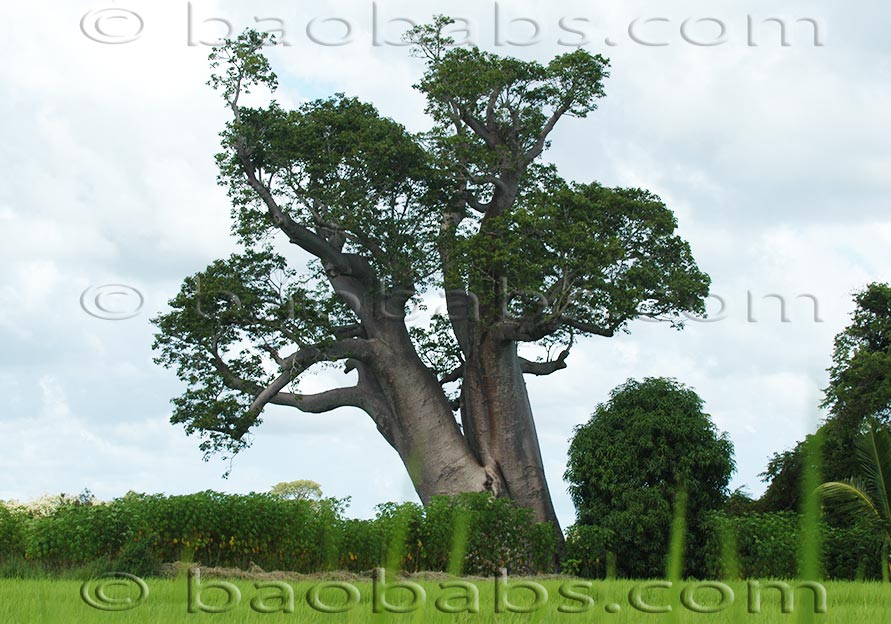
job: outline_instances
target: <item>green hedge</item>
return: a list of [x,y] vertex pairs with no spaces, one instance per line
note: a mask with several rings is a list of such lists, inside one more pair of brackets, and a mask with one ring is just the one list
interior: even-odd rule
[[[95,573],[98,568],[149,575],[159,572],[162,562],[189,561],[211,566],[247,568],[253,563],[267,570],[286,570],[305,573],[337,569],[362,573],[380,565],[412,572],[427,570],[490,576],[503,566],[513,575],[553,571],[559,545],[551,525],[534,523],[530,511],[505,500],[478,493],[434,498],[426,508],[411,503],[380,505],[373,520],[346,519],[344,500],[301,501],[285,500],[266,494],[233,495],[203,492],[186,496],[128,495],[105,504],[66,504],[47,515],[34,515],[0,505],[0,575],[23,575],[34,569],[63,572],[81,567]],[[800,515],[789,512],[734,515],[717,513],[710,516],[704,554],[708,578],[788,578],[797,575]],[[844,528],[821,525],[821,560],[825,579],[881,579],[881,534],[867,524]],[[604,578],[617,568],[610,559],[611,534],[598,526],[570,526],[561,560],[563,572],[591,578]]]
[[[711,517],[711,538],[707,546],[707,559],[710,565],[709,573],[716,577],[728,575],[729,568],[742,578],[791,578],[798,574],[797,558],[800,550],[800,515],[793,512],[774,512],[770,513],[749,513],[738,516],[729,516],[719,513]],[[844,528],[834,527],[820,522],[820,545],[822,574],[824,578],[843,580],[882,578],[882,534],[875,527],[864,524]],[[731,556],[736,559],[728,565],[727,541],[736,545]]]
[[15,558],[19,558],[24,555],[25,543],[25,525],[27,517],[24,513],[12,510],[0,504],[0,560],[5,560]]
[[534,523],[530,510],[517,507],[512,501],[478,493],[436,498],[425,508],[411,503],[379,505],[375,519],[367,520],[345,518],[345,501],[330,499],[320,501],[286,500],[267,494],[230,495],[210,491],[183,496],[129,494],[105,504],[65,504],[46,516],[30,515],[0,506],[0,558],[25,559],[44,568],[59,571],[104,562],[106,568],[149,576],[159,570],[162,562],[187,561],[209,566],[248,568],[252,563],[266,570],[285,570],[306,573],[328,570],[366,571],[382,565],[412,572],[426,570],[488,575],[505,566],[513,574],[551,571],[556,560],[557,539],[551,525]]
[[[792,578],[797,576],[801,517],[795,512],[751,513],[732,515],[719,512],[711,514],[706,523],[707,539],[703,549],[706,578]],[[834,527],[820,522],[820,543],[822,574],[823,578],[842,580],[878,579],[882,577],[882,533],[873,526],[863,524],[845,528]],[[577,525],[569,528],[562,563],[563,572],[591,578],[603,578],[608,575],[612,534],[601,527]]]

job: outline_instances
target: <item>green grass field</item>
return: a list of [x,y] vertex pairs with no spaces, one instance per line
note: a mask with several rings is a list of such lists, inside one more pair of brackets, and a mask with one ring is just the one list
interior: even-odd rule
[[[506,594],[513,608],[531,604],[534,591],[515,586],[533,579],[547,590],[548,600],[540,609],[530,613],[495,613],[495,579],[473,581],[479,592],[479,613],[444,613],[436,604],[461,608],[467,604],[463,597],[473,593],[466,588],[442,588],[444,580],[418,580],[426,595],[424,607],[408,613],[373,613],[373,588],[369,581],[351,583],[358,591],[357,600],[346,613],[324,613],[310,606],[307,595],[334,609],[347,602],[346,591],[321,585],[327,581],[276,581],[279,585],[257,588],[254,581],[231,581],[241,594],[240,604],[221,614],[189,613],[189,579],[176,579],[146,579],[148,594],[133,609],[111,612],[89,606],[81,596],[83,582],[70,580],[0,580],[0,623],[59,624],[123,622],[137,624],[170,624],[200,621],[235,622],[373,622],[395,621],[412,622],[602,622],[741,623],[820,622],[868,624],[891,621],[891,584],[826,581],[826,613],[813,615],[813,591],[800,588],[794,592],[795,602],[792,614],[782,614],[780,590],[762,588],[761,613],[750,613],[750,587],[744,582],[729,583],[734,599],[731,605],[726,594],[720,612],[702,613],[680,605],[680,589],[687,588],[700,611],[717,606],[721,599],[720,590],[685,581],[669,589],[644,586],[648,583],[623,580],[593,581],[587,588],[578,579],[562,578],[534,579],[510,578],[511,587]],[[88,598],[99,603],[138,597],[138,587],[109,586],[98,592],[94,582],[89,587]],[[203,578],[197,595],[207,608],[219,607],[228,597],[225,590],[209,586],[218,580]],[[632,606],[630,594],[637,588],[644,604],[657,608],[674,605],[670,613],[645,613]],[[389,589],[385,595],[390,606],[404,607],[413,594],[407,589]],[[275,610],[286,604],[290,591],[294,595],[293,612],[261,613],[263,607]],[[592,600],[584,603],[581,594],[590,596]]]

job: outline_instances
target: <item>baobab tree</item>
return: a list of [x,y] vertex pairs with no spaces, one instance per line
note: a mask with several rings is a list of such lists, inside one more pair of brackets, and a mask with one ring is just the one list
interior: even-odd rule
[[[556,523],[524,375],[548,375],[566,367],[571,346],[583,336],[611,337],[640,315],[667,320],[678,327],[683,312],[703,313],[710,279],[697,268],[688,243],[676,234],[676,218],[657,196],[643,189],[568,182],[541,159],[556,125],[566,118],[586,118],[602,96],[609,61],[580,49],[543,64],[502,57],[471,47],[454,46],[448,34],[452,20],[441,17],[406,34],[427,68],[416,88],[426,95],[430,129],[417,135],[378,113],[374,106],[339,93],[286,110],[274,101],[261,108],[243,105],[243,96],[258,85],[275,91],[277,79],[262,51],[267,37],[251,30],[211,52],[212,84],[233,114],[222,135],[219,178],[232,200],[233,230],[244,250],[186,279],[169,312],[156,318],[158,363],[176,369],[188,388],[174,402],[172,421],[201,436],[205,453],[242,451],[269,404],[318,414],[346,406],[362,409],[404,462],[422,503],[435,495],[484,490],[533,509],[537,519]],[[301,393],[298,381],[311,367],[336,362],[355,374],[356,384],[315,394]],[[446,311],[420,329],[407,322],[407,310],[437,290],[444,297]],[[299,274],[271,245],[285,240],[311,257]],[[520,349],[543,344],[546,358],[523,358]]]

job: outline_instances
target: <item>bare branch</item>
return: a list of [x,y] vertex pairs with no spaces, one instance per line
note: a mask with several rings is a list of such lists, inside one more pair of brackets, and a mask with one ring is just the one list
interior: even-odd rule
[[567,367],[566,360],[570,352],[570,348],[565,348],[558,356],[555,360],[540,362],[534,362],[521,357],[519,359],[522,372],[525,373],[540,376],[545,376]]
[[295,407],[305,413],[324,413],[342,407],[353,407],[362,408],[361,391],[357,385],[349,387],[333,389],[319,393],[306,395],[289,393],[280,393],[273,402],[274,404]]
[[212,362],[228,387],[253,395],[255,398],[248,410],[247,415],[256,416],[270,403],[279,404],[291,404],[294,400],[282,391],[299,375],[318,362],[370,356],[375,349],[371,341],[353,338],[340,340],[327,344],[319,344],[303,348],[285,358],[277,358],[283,372],[265,388],[237,376],[225,362],[218,351],[216,343],[212,350]]
[[477,199],[472,193],[468,192],[465,196],[465,200],[468,206],[473,210],[480,214],[485,215],[488,211],[492,204],[488,201],[485,205]]
[[556,331],[560,325],[559,319],[549,317],[525,318],[500,322],[492,327],[492,333],[501,340],[523,342],[534,342],[542,339]]
[[450,97],[449,102],[453,104],[458,112],[461,120],[478,136],[484,140],[488,147],[495,147],[499,144],[497,134],[488,130],[486,126],[474,117],[470,113],[467,109],[457,104]]

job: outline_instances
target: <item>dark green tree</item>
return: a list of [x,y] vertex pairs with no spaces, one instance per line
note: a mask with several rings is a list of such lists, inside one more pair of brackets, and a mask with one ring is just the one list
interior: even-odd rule
[[[824,391],[824,400],[820,406],[829,410],[827,419],[814,435],[822,436],[823,459],[822,464],[823,481],[841,481],[857,475],[861,465],[853,451],[868,419],[874,418],[881,424],[891,424],[891,286],[885,283],[872,283],[854,296],[855,307],[850,324],[836,336],[832,358],[832,365],[829,369],[830,383]],[[770,483],[761,500],[761,507],[767,511],[798,510],[800,506],[803,442],[792,449],[775,454],[762,477]]]
[[[324,412],[348,405],[364,410],[402,459],[423,502],[438,494],[485,490],[533,509],[537,519],[556,522],[523,375],[546,375],[565,368],[570,347],[579,336],[612,336],[641,315],[665,319],[677,326],[683,312],[703,313],[709,280],[695,265],[689,245],[677,235],[675,215],[650,191],[566,182],[541,159],[556,125],[568,117],[583,118],[596,108],[608,67],[607,60],[578,49],[542,64],[451,45],[447,17],[408,32],[415,54],[427,62],[417,88],[426,96],[431,128],[418,136],[379,114],[372,105],[340,94],[286,111],[274,101],[265,107],[245,107],[242,95],[257,86],[276,88],[276,78],[262,52],[264,36],[250,31],[212,52],[212,83],[233,115],[221,136],[220,179],[232,199],[233,231],[246,251],[215,263],[186,281],[167,313],[156,319],[158,362],[175,369],[188,388],[175,402],[174,422],[203,437],[203,450],[235,452],[245,448],[267,405],[282,405],[306,412]],[[313,366],[339,362],[358,375],[355,385],[317,394],[301,393],[298,380]],[[432,289],[444,294],[448,309],[425,329],[408,328],[406,311]],[[311,257],[300,276],[270,247],[275,239],[291,243]],[[548,346],[549,358],[525,359],[519,351],[528,344]]]
[[868,419],[874,419],[883,424],[891,423],[891,285],[884,283],[872,283],[854,296],[855,307],[850,324],[836,336],[830,370],[830,383],[825,392],[825,398],[821,406],[829,410],[832,418],[838,421],[843,433],[837,445],[826,449],[828,459],[848,460],[839,462],[838,471],[847,470],[849,477],[857,467],[849,443],[858,437]]
[[571,442],[565,479],[569,482],[569,490],[576,507],[578,524],[599,527],[610,536],[608,547],[615,556],[618,574],[628,577],[651,577],[665,574],[674,504],[679,492],[686,491],[686,552],[684,569],[689,574],[701,573],[704,565],[701,554],[706,538],[705,522],[707,512],[720,508],[727,500],[729,479],[734,468],[733,447],[725,434],[719,434],[709,416],[702,411],[703,402],[696,392],[671,379],[647,378],[642,381],[630,380],[613,391],[608,402],[599,405],[588,422],[577,427]]

